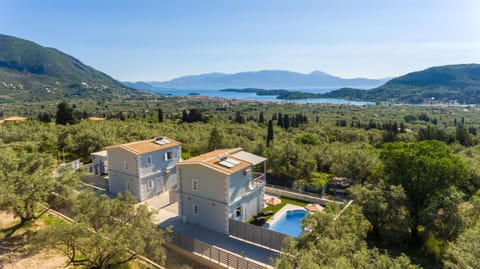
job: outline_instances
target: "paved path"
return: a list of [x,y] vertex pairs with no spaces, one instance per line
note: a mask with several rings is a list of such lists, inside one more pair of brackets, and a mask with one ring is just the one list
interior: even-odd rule
[[159,211],[158,212],[152,216],[152,221],[153,223],[158,225],[170,219],[178,217],[178,202],[176,202],[160,209],[156,209]]
[[157,210],[158,212],[153,216],[152,221],[156,224],[164,228],[171,227],[176,233],[196,239],[203,242],[239,255],[243,254],[248,258],[262,263],[272,265],[272,259],[278,256],[277,252],[249,243],[228,236],[220,233],[216,232],[191,224],[182,222],[178,214],[178,202],[162,207],[164,198],[160,197],[155,197],[155,198],[144,201],[149,207]]

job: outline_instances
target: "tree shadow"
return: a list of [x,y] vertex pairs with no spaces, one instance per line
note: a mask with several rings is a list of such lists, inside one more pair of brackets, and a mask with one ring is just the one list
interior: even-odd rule
[[16,231],[23,227],[27,228],[34,223],[36,223],[34,222],[48,211],[48,209],[44,209],[36,216],[34,216],[34,218],[30,220],[24,221],[22,221],[10,227],[0,229],[0,234],[4,234],[4,239],[10,238]]
[[3,234],[4,234],[4,239],[10,238],[17,230],[24,226],[25,223],[23,222],[21,222],[7,228],[0,229],[0,233]]

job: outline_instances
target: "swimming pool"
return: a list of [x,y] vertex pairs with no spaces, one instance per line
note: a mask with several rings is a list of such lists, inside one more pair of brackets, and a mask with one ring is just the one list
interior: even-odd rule
[[306,216],[307,211],[302,209],[295,209],[293,210],[289,210],[284,213],[269,229],[275,231],[285,234],[292,235],[290,236],[298,237],[303,231],[301,224],[301,220]]

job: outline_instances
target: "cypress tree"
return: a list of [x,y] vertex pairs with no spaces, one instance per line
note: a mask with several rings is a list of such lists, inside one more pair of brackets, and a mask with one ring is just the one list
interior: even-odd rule
[[268,123],[267,140],[267,147],[269,147],[274,138],[273,124],[272,120],[269,120]]
[[56,120],[56,124],[66,125],[67,124],[75,124],[76,120],[74,116],[74,110],[67,102],[63,101],[57,106]]
[[159,108],[158,111],[158,121],[159,123],[163,122],[163,112],[161,108]]
[[240,111],[237,111],[235,115],[235,122],[238,123],[242,124],[245,123],[245,119],[241,113]]
[[259,123],[264,123],[264,113],[265,112],[261,111],[259,117]]
[[277,124],[277,125],[282,128],[285,126],[283,126],[284,122],[283,121],[283,117],[281,113],[278,113]]
[[40,112],[38,116],[38,120],[46,123],[50,123],[51,122],[51,118],[49,113],[44,112]]
[[469,135],[463,124],[458,124],[456,130],[456,138],[460,144],[468,147],[470,145],[469,140]]
[[290,120],[288,115],[286,115],[288,114],[284,115],[283,120],[283,127],[286,131],[290,126]]
[[204,119],[202,113],[197,109],[191,109],[189,113],[190,121],[188,122],[196,122],[203,121]]

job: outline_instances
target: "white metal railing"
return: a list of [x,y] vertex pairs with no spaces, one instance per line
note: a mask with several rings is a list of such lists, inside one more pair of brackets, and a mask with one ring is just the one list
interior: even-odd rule
[[295,189],[287,187],[270,184],[266,184],[266,186],[270,188],[277,189],[290,192],[311,196],[319,198],[324,198],[325,195],[320,194],[312,192],[300,190]]
[[238,193],[236,193],[234,197],[231,197],[229,204],[233,204],[239,201],[244,197],[250,195],[258,190],[262,188],[266,185],[265,175],[262,173],[252,173],[252,178],[249,183],[245,186],[244,187],[243,191],[241,191]]
[[259,188],[263,187],[266,185],[265,174],[261,173],[255,173],[257,172],[253,173],[252,174],[252,178],[253,178],[250,183],[251,184],[252,184],[254,190],[258,189]]

